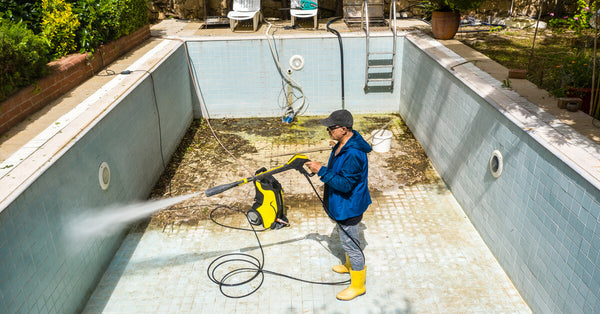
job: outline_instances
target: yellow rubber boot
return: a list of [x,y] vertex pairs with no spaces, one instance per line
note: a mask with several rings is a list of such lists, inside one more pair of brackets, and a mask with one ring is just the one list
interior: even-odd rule
[[337,299],[346,301],[351,300],[356,297],[362,295],[366,293],[366,288],[365,284],[366,278],[366,265],[363,270],[359,271],[350,270],[351,282],[350,286],[337,294]]
[[342,265],[336,265],[332,268],[334,272],[341,273],[349,273],[349,272],[351,269],[351,264],[349,260],[349,258],[347,254],[345,254],[346,260],[344,264]]

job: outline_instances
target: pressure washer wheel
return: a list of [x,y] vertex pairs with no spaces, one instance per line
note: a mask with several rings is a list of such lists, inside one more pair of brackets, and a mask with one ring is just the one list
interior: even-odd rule
[[247,216],[249,220],[252,225],[261,225],[262,223],[262,218],[260,214],[254,209],[252,209],[247,212]]

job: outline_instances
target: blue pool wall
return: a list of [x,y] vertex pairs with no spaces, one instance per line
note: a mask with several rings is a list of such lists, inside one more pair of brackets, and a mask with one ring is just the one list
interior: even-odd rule
[[[188,48],[201,95],[210,117],[272,117],[281,116],[284,110],[280,107],[282,103],[282,81],[265,36],[241,40],[223,39],[208,39],[200,41],[188,41]],[[324,115],[342,107],[340,64],[340,50],[337,38],[332,35],[327,37],[313,36],[289,40],[284,36],[280,37],[276,36],[273,43],[284,71],[289,68],[289,58],[297,54],[304,58],[305,64],[304,69],[292,72],[291,77],[301,85],[308,100],[305,114],[315,114]],[[390,93],[364,93],[364,76],[366,49],[364,37],[356,36],[343,38],[345,83],[344,108],[356,113],[398,112],[399,90],[398,86]],[[376,37],[371,40],[371,51],[392,51],[392,41],[389,37]],[[398,41],[396,60],[402,53],[402,39]],[[398,78],[402,66],[398,61],[396,75]]]
[[[109,236],[82,242],[80,238],[74,246],[65,232],[70,218],[79,213],[117,203],[126,203],[147,198],[152,187],[163,171],[162,153],[167,163],[192,121],[192,95],[190,78],[182,44],[175,51],[152,70],[152,77],[147,74],[99,120],[72,143],[70,148],[55,161],[7,207],[0,209],[0,313],[75,313],[81,310],[120,245],[125,234],[124,230]],[[98,170],[101,162],[107,162],[111,170],[110,187],[105,191],[99,187]],[[152,78],[156,87],[157,113],[155,105]],[[158,121],[160,115],[160,129]]]
[[[569,312],[574,313],[593,313],[600,309],[600,193],[596,187],[523,129],[511,121],[495,107],[473,91],[436,60],[407,39],[404,46],[400,113],[450,188],[453,194],[515,285],[534,312],[545,313]],[[489,161],[494,149],[503,153],[504,168],[500,177],[495,179],[490,172]]]

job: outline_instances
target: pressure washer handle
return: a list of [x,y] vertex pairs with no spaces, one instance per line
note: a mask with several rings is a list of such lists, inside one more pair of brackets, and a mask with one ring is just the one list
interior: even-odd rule
[[225,184],[210,188],[205,191],[205,195],[208,197],[218,194],[219,194],[225,191],[243,184],[247,182],[246,180],[239,180],[234,182],[226,184]]

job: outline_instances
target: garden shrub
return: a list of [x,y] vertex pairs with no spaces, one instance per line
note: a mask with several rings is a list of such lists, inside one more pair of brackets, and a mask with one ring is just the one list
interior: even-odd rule
[[53,59],[58,58],[75,51],[90,52],[99,46],[129,34],[148,23],[148,11],[146,0],[0,0],[0,102],[20,88],[30,84],[47,73],[47,63]]
[[51,51],[54,57],[59,58],[69,53],[77,50],[77,46],[75,42],[76,32],[80,25],[76,15],[73,11],[71,4],[67,3],[63,0],[42,0],[41,4],[42,22],[41,28],[44,35],[49,42]]
[[0,3],[0,18],[8,20],[17,23],[23,23],[35,33],[41,32],[40,25],[41,24],[40,1],[36,0],[2,0]]
[[77,32],[77,41],[80,51],[92,51],[97,47],[118,37],[120,19],[119,0],[79,0],[75,9],[77,15],[81,26]]
[[0,101],[5,99],[19,89],[32,83],[38,78],[46,74],[48,70],[46,65],[49,61],[49,46],[45,39],[40,36],[36,35],[30,30],[25,27],[24,23],[14,23],[4,19],[0,19]]
[[122,11],[121,10],[120,22],[119,37],[127,35],[147,24],[148,24],[148,8],[145,0],[119,0],[122,3],[121,7]]
[[81,26],[77,33],[77,40],[80,51],[92,51],[100,45],[129,34],[148,23],[148,10],[145,0],[78,0],[75,12],[77,13]]

